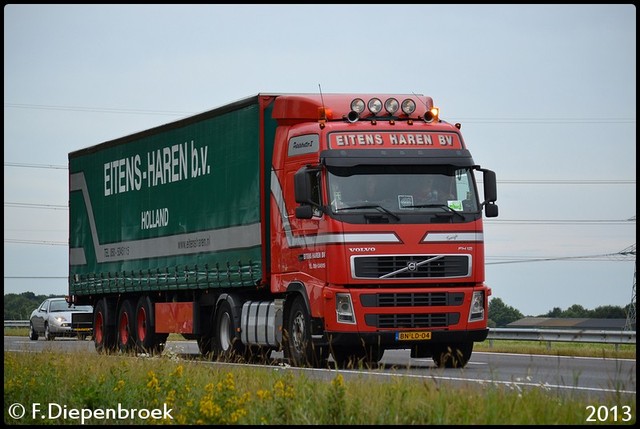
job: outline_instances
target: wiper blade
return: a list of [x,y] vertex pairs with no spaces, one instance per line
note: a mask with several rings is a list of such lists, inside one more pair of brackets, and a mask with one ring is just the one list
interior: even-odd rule
[[391,211],[380,205],[358,205],[360,206],[356,206],[342,207],[335,210],[338,211],[357,209],[368,209],[372,208],[381,210],[387,214],[398,220],[401,218]]
[[403,208],[442,208],[450,212],[451,213],[458,215],[460,218],[464,220],[466,218],[461,213],[445,204],[420,204],[416,205],[403,205]]

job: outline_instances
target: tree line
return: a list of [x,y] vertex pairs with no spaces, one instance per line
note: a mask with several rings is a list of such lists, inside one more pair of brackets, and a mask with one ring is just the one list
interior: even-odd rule
[[[45,299],[59,295],[36,295],[32,292],[24,292],[20,294],[10,293],[4,295],[4,320],[25,320],[29,319],[31,312],[39,306]],[[547,313],[536,317],[571,318],[626,318],[628,307],[610,306],[600,306],[593,310],[586,309],[580,305],[575,304],[564,310],[556,306]],[[489,303],[489,327],[504,327],[508,324],[526,317],[519,310],[507,305],[500,298],[492,297]]]
[[[625,307],[607,305],[598,307],[592,310],[586,309],[582,306],[578,304],[574,304],[563,311],[560,307],[555,307],[547,313],[534,317],[565,318],[587,318],[610,319],[626,319],[629,308],[629,304]],[[510,323],[517,321],[525,317],[519,310],[507,305],[500,299],[500,298],[494,297],[489,301],[489,327],[494,328],[506,327]]]

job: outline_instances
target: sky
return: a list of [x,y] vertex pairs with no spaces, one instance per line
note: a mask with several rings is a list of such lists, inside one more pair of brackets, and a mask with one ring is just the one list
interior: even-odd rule
[[68,251],[68,153],[199,113],[260,93],[329,93],[416,93],[432,96],[444,121],[462,123],[461,131],[476,163],[497,173],[499,216],[485,221],[486,281],[495,297],[526,315],[535,316],[577,304],[589,310],[606,305],[625,307],[635,298],[636,176],[636,8],[631,4],[603,5],[55,5],[6,5],[4,9],[4,293],[66,294],[67,290]]

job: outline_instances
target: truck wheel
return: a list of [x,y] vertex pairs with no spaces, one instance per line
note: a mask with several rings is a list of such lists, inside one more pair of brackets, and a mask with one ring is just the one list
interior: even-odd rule
[[135,314],[133,309],[133,305],[130,299],[124,299],[120,304],[117,322],[117,347],[122,352],[127,352],[133,350],[135,346]]
[[212,350],[214,355],[224,360],[240,359],[244,357],[245,349],[239,338],[236,337],[236,328],[232,311],[231,306],[228,301],[222,301],[216,312],[215,319],[215,333],[212,339]]
[[32,323],[30,323],[29,332],[29,339],[34,341],[38,340],[39,336],[37,332],[35,330]]
[[332,349],[332,355],[338,368],[357,368],[361,365],[372,366],[378,363],[384,354],[384,348],[377,346],[361,346],[334,346]]
[[329,353],[328,347],[319,346],[315,347],[311,339],[311,318],[308,312],[304,301],[301,296],[297,296],[291,304],[285,324],[286,328],[283,334],[284,355],[292,366],[301,366],[322,367],[326,365]]
[[112,352],[115,348],[115,330],[112,326],[115,318],[114,306],[104,298],[98,301],[94,309],[93,328],[93,336],[95,349],[99,353],[107,353]]
[[451,368],[462,368],[469,362],[473,348],[473,342],[465,342],[463,343],[455,343],[438,347],[434,350],[432,358],[438,367]]
[[162,354],[168,334],[159,334],[155,332],[155,318],[153,302],[149,296],[144,295],[139,298],[136,308],[135,333],[136,345],[136,350],[142,352],[152,354]]
[[49,341],[53,341],[55,337],[53,336],[55,335],[51,334],[50,329],[48,324],[45,324],[45,339]]

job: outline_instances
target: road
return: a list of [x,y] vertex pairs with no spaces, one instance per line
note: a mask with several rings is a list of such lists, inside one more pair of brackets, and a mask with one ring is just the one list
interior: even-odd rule
[[[497,384],[520,390],[538,389],[565,394],[583,394],[587,405],[599,406],[598,399],[613,395],[635,401],[636,389],[636,361],[629,359],[614,359],[478,352],[474,352],[470,361],[464,369],[449,369],[437,368],[431,359],[411,359],[408,350],[387,350],[378,367],[370,369],[339,370],[345,378],[365,375],[383,380],[398,377],[408,377],[418,379],[427,379],[443,384],[467,386],[474,385]],[[57,350],[61,352],[84,351],[95,353],[93,341],[87,340],[64,339],[31,341],[25,337],[4,336],[4,351],[37,352],[48,350]],[[169,341],[163,353],[174,355],[187,359],[199,359],[196,341]],[[330,379],[334,377],[336,369],[313,369],[293,368],[286,364],[280,352],[272,352],[270,364],[289,371],[304,371],[316,377]],[[203,364],[228,365],[234,364],[203,361]]]

